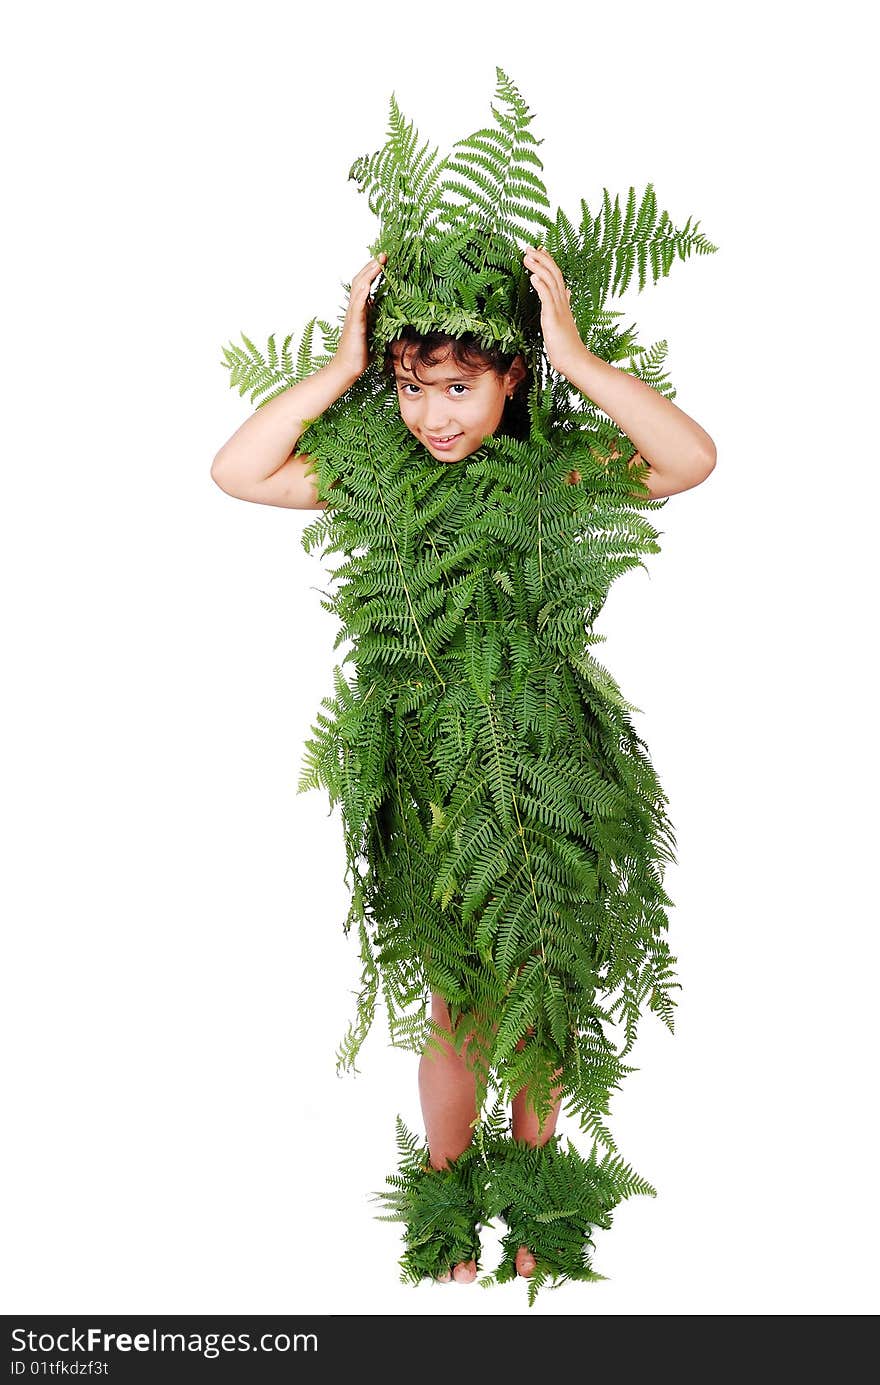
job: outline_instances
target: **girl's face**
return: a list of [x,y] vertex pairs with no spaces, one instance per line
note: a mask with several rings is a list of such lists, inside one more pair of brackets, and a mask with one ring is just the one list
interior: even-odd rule
[[501,420],[507,396],[524,376],[525,369],[520,356],[516,357],[507,373],[502,378],[490,366],[474,375],[455,363],[451,350],[433,367],[419,366],[420,381],[402,363],[403,350],[397,346],[393,351],[394,369],[400,413],[405,424],[437,460],[460,461],[478,449],[485,436],[493,434]]

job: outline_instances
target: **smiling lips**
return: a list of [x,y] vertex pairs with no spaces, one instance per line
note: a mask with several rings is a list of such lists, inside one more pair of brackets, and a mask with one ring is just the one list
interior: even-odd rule
[[428,434],[428,439],[432,444],[442,446],[447,445],[458,438],[462,434],[458,433],[447,437],[434,437]]

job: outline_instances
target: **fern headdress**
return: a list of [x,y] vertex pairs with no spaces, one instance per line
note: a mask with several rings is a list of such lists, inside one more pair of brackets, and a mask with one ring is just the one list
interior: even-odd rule
[[[372,321],[370,368],[300,436],[327,509],[303,531],[303,546],[343,555],[323,605],[341,620],[337,643],[351,641],[307,744],[299,789],[322,787],[341,806],[351,902],[344,929],[356,931],[362,970],[356,1017],[340,1046],[339,1067],[352,1068],[382,998],[392,1043],[418,1052],[444,1035],[425,1014],[432,989],[445,997],[459,1048],[469,1036],[481,1114],[474,1137],[487,1177],[423,1181],[413,1148],[392,1181],[394,1213],[411,1218],[405,1271],[437,1262],[450,1247],[423,1245],[454,1181],[458,1201],[484,1188],[485,1216],[502,1215],[514,1236],[533,1235],[537,1277],[593,1278],[586,1227],[608,1225],[615,1200],[653,1189],[620,1159],[607,1120],[611,1093],[622,1081],[644,1007],[673,1029],[674,960],[667,943],[669,897],[662,882],[676,845],[666,798],[631,716],[636,710],[591,650],[603,637],[592,628],[614,579],[660,549],[647,513],[667,502],[652,499],[621,430],[550,368],[541,350],[540,304],[523,267],[520,243],[542,243],[562,270],[579,333],[590,350],[674,398],[662,368],[665,342],[647,351],[604,305],[608,297],[668,274],[675,259],[716,250],[690,221],[677,231],[649,186],[640,202],[631,188],[624,207],[606,192],[595,217],[582,198],[577,226],[560,208],[551,218],[527,107],[499,67],[495,123],[458,142],[446,159],[420,140],[392,100],[388,143],[350,169],[383,225],[370,253],[388,252]],[[527,440],[497,432],[458,465],[437,461],[406,427],[380,365],[385,346],[405,327],[476,336],[482,345],[522,351],[532,366]],[[328,361],[342,329],[312,318],[293,359],[289,345],[226,350],[232,383],[263,402]],[[565,1111],[594,1142],[588,1160],[554,1143],[526,1154],[487,1112],[525,1087],[541,1120],[551,1109],[554,1082],[561,1086]],[[324,336],[323,353],[312,346],[316,321]]]
[[530,362],[540,341],[540,305],[531,289],[515,234],[522,218],[528,227],[549,229],[547,196],[539,175],[542,166],[535,149],[538,143],[528,128],[532,118],[515,88],[498,68],[498,99],[509,104],[508,113],[491,106],[497,125],[480,129],[456,144],[445,159],[428,141],[421,145],[414,124],[403,117],[392,93],[388,139],[382,150],[354,161],[349,173],[383,224],[370,253],[387,252],[386,268],[374,297],[376,313],[371,335],[376,356],[408,324],[420,332],[442,331],[457,337],[472,332],[482,346],[521,351]]

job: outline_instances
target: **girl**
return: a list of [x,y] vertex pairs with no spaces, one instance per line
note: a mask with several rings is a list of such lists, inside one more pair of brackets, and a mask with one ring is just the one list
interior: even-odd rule
[[[384,369],[394,380],[401,419],[434,459],[452,465],[475,453],[484,437],[500,432],[527,437],[528,374],[521,355],[486,350],[470,340],[436,332],[422,336],[409,327],[386,348]],[[580,338],[569,304],[570,292],[554,259],[538,245],[527,249],[522,260],[541,305],[541,331],[548,363],[611,418],[636,447],[629,464],[648,463],[648,488],[653,498],[668,496],[700,484],[712,471],[716,458],[715,444],[702,427],[649,385],[591,353]],[[323,509],[313,477],[307,474],[310,457],[295,450],[307,420],[314,420],[346,392],[369,366],[368,338],[372,287],[387,260],[383,252],[355,274],[338,347],[330,362],[257,409],[216,454],[210,473],[217,486],[235,498],[297,509]],[[419,1090],[432,1169],[444,1169],[471,1144],[476,1116],[475,1083],[465,1044],[460,1054],[452,1044],[433,1044],[421,1055]],[[512,1137],[533,1146],[543,1145],[555,1133],[560,1101],[539,1124],[526,1087],[513,1100]],[[451,1034],[449,1010],[442,994],[432,993],[432,1016],[435,1025]],[[460,1261],[439,1279],[472,1282],[476,1276],[476,1261]],[[528,1279],[537,1264],[528,1246],[521,1245],[516,1256],[516,1272]],[[567,479],[574,484],[581,478],[573,471]]]

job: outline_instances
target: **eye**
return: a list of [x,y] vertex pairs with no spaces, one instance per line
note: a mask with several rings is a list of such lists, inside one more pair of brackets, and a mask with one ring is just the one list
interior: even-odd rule
[[[399,382],[404,393],[409,389],[417,390],[420,388],[412,382]],[[461,382],[454,382],[448,387],[451,389],[461,389],[469,393],[469,386]],[[414,397],[411,394],[406,397]],[[457,397],[463,397],[460,395]]]

